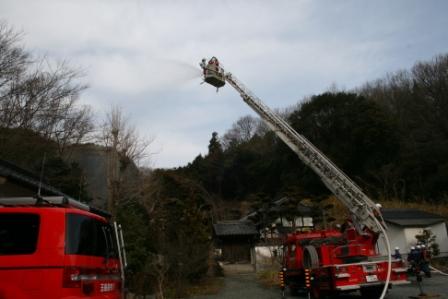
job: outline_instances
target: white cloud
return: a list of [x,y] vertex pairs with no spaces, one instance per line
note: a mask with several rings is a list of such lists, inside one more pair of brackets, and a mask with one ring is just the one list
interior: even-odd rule
[[333,83],[350,88],[399,68],[410,67],[415,60],[427,59],[448,48],[448,20],[445,15],[448,5],[442,1],[429,4],[417,0],[377,1],[370,3],[353,0],[343,1],[281,0],[277,1],[241,0],[212,1],[208,0],[32,0],[2,0],[0,4],[1,17],[13,26],[25,32],[24,41],[28,48],[57,59],[66,59],[72,64],[87,69],[86,81],[91,86],[80,101],[92,105],[100,116],[112,103],[117,104],[129,113],[143,134],[155,135],[164,152],[154,157],[155,166],[172,166],[186,163],[206,146],[211,132],[216,130],[222,133],[240,116],[249,113],[250,109],[239,100],[236,92],[224,87],[217,96],[211,86],[199,86],[197,62],[202,58],[217,55],[228,69],[243,81],[271,107],[283,107],[291,105],[306,95],[321,92]]
[[152,155],[150,157],[151,162],[155,167],[159,166],[168,168],[180,166],[178,161],[185,161],[185,165],[188,161],[192,161],[198,154],[206,154],[206,146],[201,146],[194,140],[189,139],[187,135],[179,134],[172,134],[169,132],[165,132],[163,136],[159,135],[155,140],[151,146]]

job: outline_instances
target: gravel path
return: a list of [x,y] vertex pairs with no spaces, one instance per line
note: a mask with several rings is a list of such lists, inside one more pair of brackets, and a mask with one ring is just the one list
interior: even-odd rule
[[222,278],[225,280],[223,289],[220,293],[216,295],[206,296],[194,297],[194,299],[240,299],[280,299],[280,291],[277,289],[267,289],[261,286],[256,279],[255,274],[236,274]]
[[[252,274],[235,274],[227,276],[224,278],[224,287],[220,293],[215,295],[207,296],[194,297],[194,299],[276,299],[280,299],[281,297],[279,289],[275,288],[269,289],[265,288],[258,283],[255,274],[251,273]],[[433,278],[427,279],[424,280],[424,291],[429,294],[437,294],[440,296],[433,298],[444,299],[448,299],[448,277],[439,275],[433,275]],[[415,296],[419,294],[418,288],[413,278],[410,279],[414,282],[412,284],[393,288],[388,294],[387,299],[407,299],[411,296]],[[340,299],[361,299],[361,296],[357,293],[338,297]],[[303,295],[298,297],[287,296],[288,299],[307,299],[307,296]]]
[[[429,295],[439,295],[439,297],[433,297],[439,299],[448,299],[448,277],[436,274],[433,274],[433,278],[424,278],[423,283],[423,291]],[[410,277],[411,284],[393,288],[390,292],[390,294],[386,299],[396,299],[409,298],[409,296],[415,296],[419,294],[419,289],[414,277]]]

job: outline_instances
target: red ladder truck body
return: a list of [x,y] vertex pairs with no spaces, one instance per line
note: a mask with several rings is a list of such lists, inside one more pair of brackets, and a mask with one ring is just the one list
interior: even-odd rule
[[[310,269],[311,277],[310,290],[314,298],[319,298],[323,295],[332,295],[360,290],[364,298],[379,298],[386,279],[388,264],[387,258],[378,254],[376,247],[376,238],[370,234],[359,235],[355,229],[351,227],[342,232],[338,230],[314,230],[307,232],[299,232],[288,234],[283,243],[283,270],[285,282],[293,292],[300,291],[307,291],[305,269]],[[408,284],[407,269],[402,260],[394,259],[392,263],[392,269],[390,279],[390,285]]]

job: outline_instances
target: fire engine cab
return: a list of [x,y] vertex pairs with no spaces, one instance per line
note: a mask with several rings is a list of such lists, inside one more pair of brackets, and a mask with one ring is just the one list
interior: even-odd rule
[[0,299],[60,299],[67,298],[106,299],[117,299],[122,298],[122,294],[124,278],[125,257],[121,227],[115,223],[109,223],[110,214],[88,206],[78,201],[65,197],[22,197],[20,198],[0,198]]

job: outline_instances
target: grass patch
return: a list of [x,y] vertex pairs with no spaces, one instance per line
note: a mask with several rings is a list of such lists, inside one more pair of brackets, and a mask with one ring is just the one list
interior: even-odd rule
[[257,278],[262,285],[269,288],[278,287],[280,283],[278,275],[278,270],[275,270],[271,269],[269,270],[264,270],[257,273]]
[[224,279],[221,277],[207,277],[196,284],[191,286],[187,287],[186,292],[189,297],[191,296],[195,296],[214,295],[220,292],[221,290],[224,286]]

